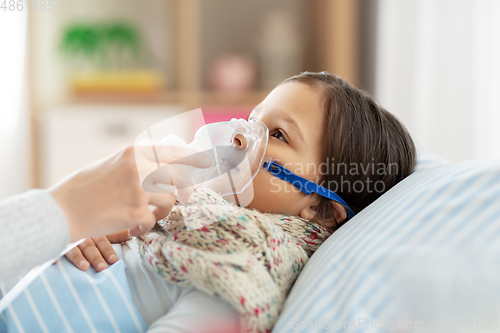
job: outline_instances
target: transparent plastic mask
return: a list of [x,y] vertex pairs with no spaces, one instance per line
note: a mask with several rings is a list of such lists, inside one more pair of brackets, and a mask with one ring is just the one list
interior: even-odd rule
[[[192,142],[187,145],[210,157],[212,161],[210,168],[198,168],[183,164],[182,158],[159,168],[143,180],[143,188],[151,192],[159,192],[154,183],[151,179],[171,179],[171,184],[179,190],[194,185],[200,185],[211,189],[225,197],[240,194],[245,191],[245,198],[235,197],[235,202],[241,206],[246,206],[253,198],[253,189],[247,190],[263,164],[269,136],[269,130],[263,121],[253,118],[248,121],[241,119],[232,119],[231,121],[208,124],[201,127],[196,133]],[[178,136],[170,135],[162,140],[163,145],[183,145],[185,144]]]

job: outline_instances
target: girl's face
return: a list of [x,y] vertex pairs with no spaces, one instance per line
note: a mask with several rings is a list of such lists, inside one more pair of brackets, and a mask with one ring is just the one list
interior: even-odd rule
[[[266,157],[270,158],[296,174],[317,183],[321,176],[318,172],[324,135],[323,131],[325,115],[320,89],[303,83],[291,82],[276,87],[266,98],[262,103],[255,107],[250,116],[261,120],[268,126],[270,136],[266,153]],[[270,212],[304,217],[311,220],[315,213],[311,208],[319,203],[319,196],[315,194],[307,195],[302,192],[291,184],[280,179],[265,171],[260,171],[253,182],[254,198],[248,207],[257,209],[263,212]]]

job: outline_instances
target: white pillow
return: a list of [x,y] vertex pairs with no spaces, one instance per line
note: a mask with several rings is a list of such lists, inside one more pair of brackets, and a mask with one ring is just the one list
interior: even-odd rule
[[135,333],[147,331],[147,325],[132,301],[123,260],[118,261],[105,270],[99,273],[91,267],[85,272],[80,271],[65,257],[58,259],[57,264],[49,267],[24,290],[4,312],[0,314],[0,332],[110,332]]
[[442,165],[449,163],[448,161],[443,158],[429,152],[419,147],[416,148],[417,154],[417,164],[415,168],[414,172],[418,172],[427,169]]
[[[450,163],[416,172],[398,184],[343,226],[328,239],[311,258],[293,287],[273,332],[287,332],[300,329],[313,332],[338,330],[338,325],[358,331],[383,332],[389,331],[450,332],[468,331],[472,328],[490,330],[500,324],[500,161],[472,161],[460,163]],[[462,328],[454,326],[448,330],[446,324],[456,325],[458,320],[464,320]],[[406,325],[404,329],[395,325]]]

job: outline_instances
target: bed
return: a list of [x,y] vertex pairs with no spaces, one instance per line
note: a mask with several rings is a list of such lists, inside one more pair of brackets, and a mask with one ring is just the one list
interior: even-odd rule
[[500,194],[500,161],[471,161],[459,163],[450,163],[419,149],[417,168],[413,174],[398,184],[334,233],[309,260],[290,293],[274,329],[274,333],[297,331],[318,332],[330,331],[383,332],[454,332],[491,331],[497,329],[500,316]]

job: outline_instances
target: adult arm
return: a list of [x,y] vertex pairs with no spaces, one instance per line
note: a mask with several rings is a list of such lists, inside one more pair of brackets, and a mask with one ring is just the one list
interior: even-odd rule
[[65,215],[50,194],[42,190],[32,190],[22,194],[0,201],[0,282],[4,282],[16,276],[24,274],[32,268],[57,256],[69,242],[70,236],[69,228]]
[[[136,236],[146,232],[159,220],[167,216],[176,200],[172,193],[151,193],[143,190],[138,172],[146,170],[155,170],[157,164],[156,159],[165,164],[186,156],[182,163],[188,165],[205,168],[210,166],[211,160],[205,155],[202,159],[193,148],[186,147],[156,146],[156,154],[153,158],[151,147],[128,147],[81,170],[67,177],[47,191],[33,190],[25,194],[7,199],[0,204],[0,283],[14,276],[19,275],[49,259],[56,257],[66,244],[84,238],[111,234],[128,228],[130,235]],[[149,205],[156,206],[155,210],[151,211]]]

